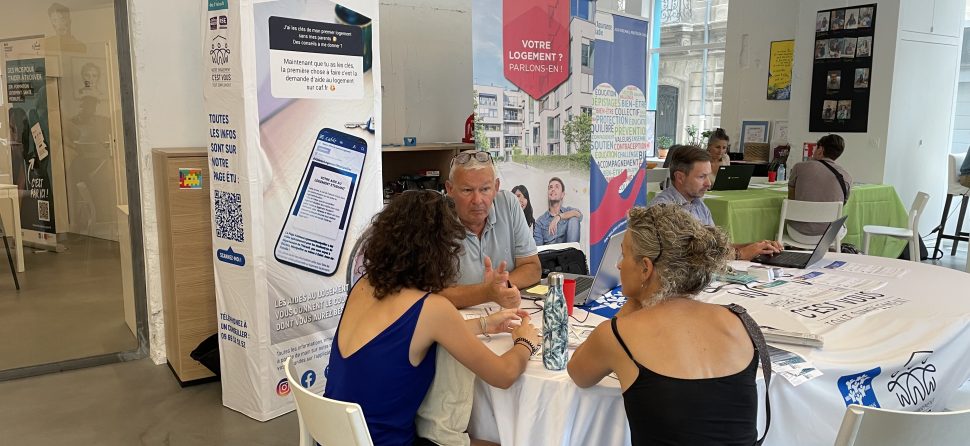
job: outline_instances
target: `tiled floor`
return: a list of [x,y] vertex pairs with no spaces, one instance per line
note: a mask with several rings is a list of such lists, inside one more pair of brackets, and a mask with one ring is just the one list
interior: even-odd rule
[[[148,359],[0,383],[0,445],[60,445],[65,444],[110,446],[149,445],[183,446],[242,445],[298,445],[298,420],[293,412],[263,424],[222,406],[220,383],[213,383],[180,388],[166,366],[154,366]],[[957,256],[926,262],[964,270],[967,253],[966,244],[962,244]]]

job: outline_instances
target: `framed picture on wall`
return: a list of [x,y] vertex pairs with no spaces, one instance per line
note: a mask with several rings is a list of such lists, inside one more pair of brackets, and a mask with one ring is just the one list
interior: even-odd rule
[[762,144],[767,144],[769,141],[770,122],[766,120],[749,121],[742,121],[741,130],[741,151],[743,154],[745,145],[749,143]]

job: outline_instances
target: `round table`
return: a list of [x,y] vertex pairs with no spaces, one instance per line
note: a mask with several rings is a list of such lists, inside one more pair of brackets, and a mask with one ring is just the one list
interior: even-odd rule
[[[873,297],[835,319],[824,303],[795,312],[774,307],[763,297],[743,295],[743,289],[730,293],[723,290],[698,296],[702,300],[720,303],[736,302],[748,308],[753,317],[764,325],[789,319],[792,324],[804,326],[822,334],[825,344],[821,349],[779,344],[780,348],[801,354],[824,374],[796,387],[776,374],[771,383],[772,425],[765,445],[813,445],[833,443],[847,404],[859,403],[900,410],[942,411],[951,396],[970,376],[970,284],[970,274],[932,265],[871,256],[830,253],[811,269],[838,276],[864,278],[887,282],[884,286],[868,294]],[[564,371],[547,371],[539,358],[533,358],[523,376],[508,390],[496,389],[476,379],[473,411],[469,429],[473,437],[500,442],[503,446],[526,445],[587,445],[591,444],[630,445],[630,436],[618,382],[609,376],[592,388],[579,389]],[[821,268],[835,261],[906,270],[902,277],[885,277]],[[510,337],[493,335],[487,346],[499,354],[512,347]],[[806,319],[811,314],[842,322],[829,326]],[[591,313],[585,324],[598,324],[606,319]],[[874,311],[860,305],[883,305],[889,308]],[[763,426],[763,407],[759,409],[759,428]],[[759,393],[764,391],[764,380],[759,376]],[[535,314],[532,321],[540,325],[541,314]],[[805,271],[786,270],[797,277]],[[584,311],[578,309],[575,315],[582,320]],[[849,303],[865,299],[846,299]],[[849,311],[859,313],[850,317]]]

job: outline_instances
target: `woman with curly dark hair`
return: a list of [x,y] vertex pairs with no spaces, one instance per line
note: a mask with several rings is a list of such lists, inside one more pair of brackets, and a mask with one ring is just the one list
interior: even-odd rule
[[[466,232],[447,197],[432,191],[409,191],[397,197],[375,217],[361,244],[366,272],[349,293],[332,345],[325,394],[328,398],[360,404],[375,446],[433,444],[416,436],[415,415],[434,378],[437,347],[441,345],[456,359],[490,385],[506,389],[522,374],[540,339],[525,311],[508,309],[477,319],[465,320],[450,301],[435,293],[455,283],[463,239]],[[502,356],[495,355],[475,335],[510,332],[515,340],[512,348]]]

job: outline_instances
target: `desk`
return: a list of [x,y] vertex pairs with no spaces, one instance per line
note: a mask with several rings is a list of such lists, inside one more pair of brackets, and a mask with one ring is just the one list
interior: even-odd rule
[[[745,243],[766,239],[773,239],[777,236],[782,201],[788,196],[785,184],[775,188],[751,188],[739,191],[710,191],[704,201],[709,208],[716,224],[727,232],[732,242]],[[862,229],[864,225],[878,225],[894,227],[906,227],[908,223],[908,212],[891,185],[861,184],[853,186],[848,202],[845,206],[843,213],[849,217],[846,223],[847,233],[843,242],[852,244],[861,249],[862,243]],[[906,241],[884,237],[873,237],[869,252],[883,257],[898,258],[906,245]]]
[[[833,444],[847,404],[843,390],[853,382],[865,402],[877,401],[882,408],[909,410],[941,410],[970,374],[970,303],[965,290],[970,288],[970,274],[931,265],[876,257],[829,253],[823,262],[838,260],[909,269],[901,278],[879,278],[889,283],[876,292],[905,299],[907,303],[865,315],[823,331],[826,346],[822,349],[779,345],[785,349],[801,354],[823,372],[822,376],[796,387],[776,375],[771,384],[772,424],[765,445],[812,445]],[[578,389],[565,373],[545,370],[540,360],[533,359],[524,374],[509,390],[495,389],[477,379],[470,430],[474,437],[499,442],[505,446],[526,445],[630,445],[629,432],[617,380],[608,377],[590,389]],[[767,306],[757,304],[758,299],[735,296],[731,299],[716,293],[703,299],[720,302],[740,300],[756,320],[768,319]],[[511,348],[511,340],[505,336],[493,336],[488,346],[498,353]],[[759,378],[759,405],[764,386],[763,380]],[[603,319],[591,314],[588,322]],[[861,276],[844,271],[844,276]]]
[[6,213],[7,207],[3,209],[4,232],[9,236],[13,236],[15,239],[16,263],[18,272],[24,272],[25,268],[23,244],[23,237],[21,227],[18,187],[13,184],[0,184],[0,199],[6,199],[10,204],[10,214]]

